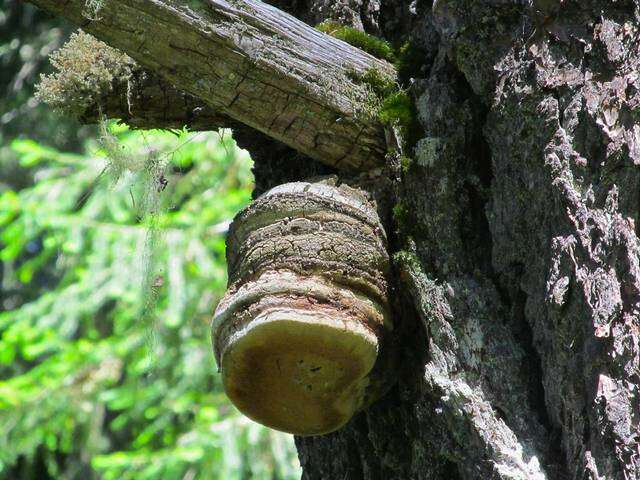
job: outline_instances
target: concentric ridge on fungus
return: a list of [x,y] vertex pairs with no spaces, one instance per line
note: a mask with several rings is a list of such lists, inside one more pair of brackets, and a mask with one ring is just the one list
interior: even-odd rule
[[388,312],[386,279],[389,266],[385,234],[374,206],[360,190],[344,185],[336,186],[328,181],[298,182],[281,185],[267,192],[238,214],[230,230],[227,242],[227,258],[229,269],[229,289],[216,310],[212,326],[214,351],[227,395],[245,415],[270,427],[301,435],[328,433],[339,428],[380,393],[382,354],[386,333],[392,329]]

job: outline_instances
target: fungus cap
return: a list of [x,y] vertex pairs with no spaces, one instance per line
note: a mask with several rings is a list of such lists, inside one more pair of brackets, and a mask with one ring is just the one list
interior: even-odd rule
[[300,435],[315,435],[331,432],[341,427],[357,412],[373,400],[379,392],[379,382],[371,376],[377,369],[385,332],[391,330],[387,306],[385,277],[388,264],[384,233],[372,206],[358,190],[319,183],[297,183],[280,186],[264,195],[236,217],[228,239],[230,288],[216,310],[212,326],[214,350],[226,393],[237,408],[247,416],[269,427]]

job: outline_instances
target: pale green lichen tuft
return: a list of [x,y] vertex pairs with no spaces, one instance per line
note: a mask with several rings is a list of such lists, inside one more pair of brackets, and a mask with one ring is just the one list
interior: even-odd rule
[[84,8],[82,13],[84,17],[91,21],[95,21],[100,20],[99,13],[103,6],[105,0],[86,0]]
[[136,64],[129,56],[113,48],[82,31],[75,32],[66,44],[50,56],[50,60],[56,72],[52,74],[42,76],[35,93],[37,99],[65,113],[76,116],[81,114],[100,97],[110,91],[115,81],[128,81]]
[[144,160],[130,153],[111,130],[110,125],[106,118],[102,118],[99,123],[100,132],[98,138],[98,142],[107,160],[107,172],[115,184],[125,172],[137,173],[144,168]]
[[146,229],[143,248],[139,258],[139,269],[142,274],[144,303],[139,319],[147,328],[149,345],[153,350],[155,343],[155,320],[153,316],[154,306],[158,302],[159,286],[157,280],[162,277],[157,256],[159,251],[158,246],[163,240],[161,218],[168,208],[163,198],[163,192],[168,183],[167,177],[169,172],[169,156],[149,147],[143,152],[131,151],[118,138],[113,130],[119,126],[102,118],[99,124],[100,132],[98,136],[98,142],[101,148],[98,153],[106,157],[106,166],[103,172],[114,185],[127,174],[132,175],[134,179],[130,189],[132,204],[138,220]]

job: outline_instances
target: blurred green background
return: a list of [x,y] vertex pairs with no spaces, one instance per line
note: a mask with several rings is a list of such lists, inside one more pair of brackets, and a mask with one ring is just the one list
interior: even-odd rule
[[298,479],[301,475],[291,436],[271,431],[244,418],[226,401],[210,347],[209,319],[226,285],[224,238],[230,219],[249,201],[253,182],[250,157],[235,146],[230,132],[135,132],[121,126],[83,127],[32,101],[33,88],[41,72],[48,72],[47,55],[62,44],[72,29],[14,0],[0,2],[0,124],[0,479]]

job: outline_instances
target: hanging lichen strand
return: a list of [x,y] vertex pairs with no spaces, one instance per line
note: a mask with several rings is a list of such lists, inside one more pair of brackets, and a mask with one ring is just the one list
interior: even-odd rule
[[281,185],[265,193],[237,216],[231,228],[227,242],[227,258],[229,270],[229,289],[217,308],[212,326],[214,350],[227,395],[245,415],[269,427],[300,435],[322,434],[336,430],[380,394],[387,361],[388,339],[391,326],[388,311],[386,276],[389,266],[385,234],[374,206],[362,191],[345,185],[335,186],[335,179],[310,183],[298,182]]

